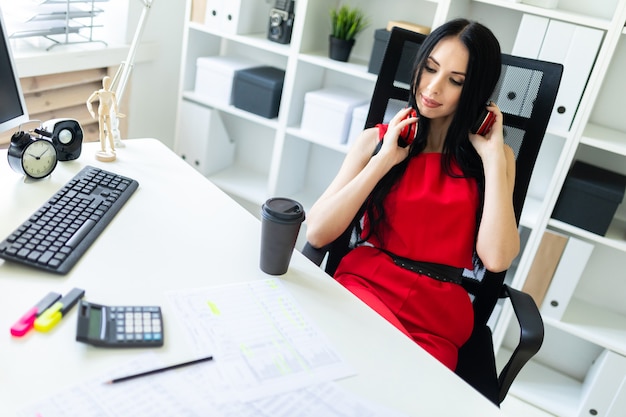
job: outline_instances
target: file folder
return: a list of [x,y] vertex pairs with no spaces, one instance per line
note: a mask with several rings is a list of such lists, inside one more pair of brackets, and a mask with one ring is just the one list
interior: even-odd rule
[[[620,355],[609,350],[604,350],[593,363],[588,372],[582,384],[581,401],[577,415],[579,417],[585,417],[590,415],[590,410],[596,410],[598,416],[606,416],[615,398],[619,393],[618,391],[626,373],[626,357]],[[625,410],[621,410],[622,415]]]
[[562,63],[564,67],[564,72],[549,125],[557,129],[569,130],[578,107],[579,102],[585,88],[596,58],[602,38],[602,31],[558,21],[551,20],[538,58],[542,60]]
[[539,56],[547,28],[550,20],[547,18],[528,14],[524,14],[521,20],[514,46],[513,45],[512,55],[535,59]]
[[624,412],[626,409],[626,375],[621,383],[617,393],[614,398],[611,404],[607,413],[606,417],[622,417]]
[[176,153],[204,176],[208,176],[231,165],[234,161],[236,145],[230,138],[218,111],[183,99],[181,106],[179,117],[181,121],[179,125],[178,134],[179,141],[176,145]]
[[544,299],[556,270],[558,266],[569,237],[546,229],[543,236],[536,254],[523,286],[522,290],[532,296],[537,306],[541,307]]
[[574,292],[594,247],[594,245],[570,236],[568,239],[553,277],[540,310],[542,315],[560,320],[561,319]]
[[548,128],[565,131],[569,130],[577,110],[578,106],[597,56],[603,35],[601,30],[530,15],[523,15],[511,54],[564,64],[564,70],[556,100]]

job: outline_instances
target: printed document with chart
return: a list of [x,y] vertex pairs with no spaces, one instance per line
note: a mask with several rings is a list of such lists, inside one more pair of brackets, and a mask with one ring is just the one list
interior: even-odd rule
[[275,279],[267,279],[217,287],[185,290],[171,294],[171,301],[178,315],[178,323],[183,323],[198,355],[213,354],[216,371],[206,378],[215,378],[215,382],[210,384],[216,391],[211,394],[219,398],[249,400],[308,386],[318,382],[329,381],[353,375],[353,371],[332,347],[326,338],[302,312],[294,299],[281,282]]

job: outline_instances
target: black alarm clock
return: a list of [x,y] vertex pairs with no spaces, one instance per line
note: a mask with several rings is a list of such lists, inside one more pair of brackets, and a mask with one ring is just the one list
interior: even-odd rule
[[12,136],[7,155],[8,162],[13,170],[30,178],[35,179],[40,179],[46,177],[52,173],[56,167],[58,159],[56,149],[53,144],[49,139],[42,137],[35,137],[24,131],[19,131]]
[[68,161],[77,159],[81,153],[83,137],[83,131],[78,121],[71,119],[53,119],[42,123],[40,128],[34,130],[41,135],[49,138],[57,151],[57,156],[59,161]]

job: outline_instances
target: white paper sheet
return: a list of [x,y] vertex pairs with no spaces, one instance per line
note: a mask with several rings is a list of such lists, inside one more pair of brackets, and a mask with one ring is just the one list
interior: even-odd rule
[[199,356],[212,354],[217,368],[208,378],[214,378],[215,399],[230,400],[236,399],[247,401],[353,375],[354,371],[332,347],[327,339],[305,315],[281,282],[275,279],[269,279],[225,286],[186,290],[170,294],[170,298],[178,317],[178,322],[185,327],[190,340]]
[[122,367],[54,394],[27,407],[18,413],[17,417],[66,417],[70,416],[91,417],[207,417],[349,417],[403,417],[403,414],[371,402],[342,389],[334,382],[324,382],[282,394],[273,395],[246,402],[236,400],[215,402],[207,393],[217,388],[204,376],[213,372],[215,368],[213,361],[113,384],[103,383],[113,378],[158,368],[164,366],[155,353],[145,353]]

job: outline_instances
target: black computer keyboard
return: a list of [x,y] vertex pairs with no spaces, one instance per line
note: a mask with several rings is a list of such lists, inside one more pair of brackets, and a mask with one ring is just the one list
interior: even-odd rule
[[110,222],[138,187],[138,181],[94,167],[88,166],[84,168],[0,244],[0,258],[60,274],[66,274],[75,264]]

